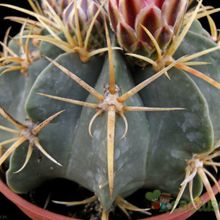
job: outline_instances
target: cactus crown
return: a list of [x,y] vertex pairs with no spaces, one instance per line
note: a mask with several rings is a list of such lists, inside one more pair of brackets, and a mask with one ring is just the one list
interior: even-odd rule
[[[0,5],[20,11],[35,18],[13,17],[8,18],[23,24],[20,33],[9,41],[10,29],[6,32],[1,56],[0,99],[0,166],[4,163],[10,164],[6,174],[7,183],[16,192],[25,193],[35,188],[45,181],[59,177],[74,181],[93,192],[94,196],[83,201],[77,202],[53,201],[59,204],[70,205],[86,204],[98,200],[101,208],[101,219],[108,219],[110,210],[116,205],[128,216],[128,211],[136,211],[148,214],[150,210],[139,208],[123,199],[142,187],[159,189],[174,194],[177,198],[172,211],[176,208],[182,196],[191,201],[196,209],[195,198],[201,194],[203,184],[211,199],[217,219],[220,219],[219,210],[208,177],[219,187],[215,178],[205,166],[212,166],[216,171],[220,164],[213,160],[219,156],[220,123],[219,118],[220,70],[218,61],[220,57],[219,37],[217,29],[210,15],[220,10],[204,6],[201,0],[191,9],[192,1],[180,0],[112,0],[106,1],[84,0],[62,1],[43,0],[40,4],[33,0],[28,0],[34,11],[7,4]],[[211,35],[204,30],[197,20],[203,17],[207,17],[210,25]],[[47,158],[37,160],[38,150]],[[188,185],[189,193],[184,192]],[[30,174],[36,172],[35,176]]]

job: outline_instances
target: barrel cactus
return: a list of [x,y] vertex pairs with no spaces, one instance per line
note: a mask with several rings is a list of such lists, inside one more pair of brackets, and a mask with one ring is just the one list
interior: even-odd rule
[[[29,0],[33,11],[7,4],[0,4],[5,7],[23,12],[34,18],[16,17],[9,18],[23,24],[20,33],[9,40],[10,31],[7,31],[5,39],[1,44],[3,48],[0,60],[0,165],[7,164],[6,179],[8,186],[17,193],[27,193],[46,181],[58,178],[64,178],[77,183],[94,193],[94,196],[78,203],[80,204],[97,200],[100,205],[100,218],[108,220],[110,212],[117,206],[127,214],[129,210],[150,213],[149,207],[141,208],[127,202],[125,198],[141,188],[162,190],[177,196],[172,211],[176,208],[182,196],[197,208],[196,200],[201,194],[204,186],[208,193],[215,211],[216,218],[220,219],[219,207],[211,187],[212,182],[219,187],[216,179],[208,167],[213,167],[216,172],[220,163],[214,160],[220,155],[218,148],[220,144],[220,52],[218,31],[210,15],[218,10],[203,5],[201,0],[196,2],[185,0],[112,0],[106,1],[84,0],[63,1],[57,0],[44,0],[40,2]],[[211,34],[204,30],[197,19],[207,16],[211,29]],[[76,205],[78,201],[54,201],[62,205]],[[140,66],[139,62],[146,64]]]

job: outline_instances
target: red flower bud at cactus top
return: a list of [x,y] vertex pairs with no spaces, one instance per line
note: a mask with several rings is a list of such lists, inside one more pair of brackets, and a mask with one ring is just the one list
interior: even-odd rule
[[69,3],[73,1],[71,0],[42,0],[41,3],[42,1],[41,5],[43,10],[46,15],[48,14],[47,12],[49,11],[48,6],[48,4],[52,7],[55,12],[60,16],[62,16],[62,14],[64,10],[69,4]]
[[152,41],[147,33],[143,29],[142,24],[153,35],[162,49],[166,48],[169,43],[176,32],[178,31],[186,10],[188,1],[186,0],[109,0],[109,11],[112,27],[112,28],[116,33],[119,42],[122,47],[126,50],[132,52],[143,50],[150,54],[155,51]]
[[[77,4],[76,7],[78,15],[79,22],[80,24],[81,31],[84,35],[88,30],[89,26],[90,25],[92,20],[98,11],[100,6],[102,5],[97,4],[94,0],[77,0],[76,3]],[[73,0],[66,8],[63,13],[63,20],[66,25],[67,23],[69,27],[72,31],[76,30],[76,12],[74,2]],[[102,18],[103,14],[104,13],[100,12],[96,19],[95,24],[96,27],[99,28],[101,27]]]

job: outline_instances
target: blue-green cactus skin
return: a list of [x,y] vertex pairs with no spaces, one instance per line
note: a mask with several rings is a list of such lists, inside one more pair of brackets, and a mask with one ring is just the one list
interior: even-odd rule
[[[19,173],[15,173],[23,164],[27,150],[27,143],[16,150],[10,160],[9,168],[6,175],[8,184],[16,193],[25,193],[37,187],[45,181],[57,178],[64,178],[76,182],[96,194],[105,209],[109,209],[117,196],[126,196],[143,187],[159,189],[174,194],[178,193],[179,186],[185,175],[186,160],[190,159],[193,154],[206,152],[210,150],[216,141],[220,139],[220,91],[203,81],[175,68],[169,71],[170,80],[165,76],[161,77],[128,100],[126,104],[130,106],[165,107],[174,107],[185,108],[181,111],[159,112],[126,112],[129,128],[125,138],[121,139],[124,127],[122,119],[117,115],[115,146],[114,188],[112,197],[109,195],[107,165],[107,136],[106,117],[105,113],[95,121],[93,128],[93,138],[89,136],[88,125],[96,110],[93,110],[50,99],[37,94],[42,93],[89,102],[95,102],[97,100],[75,82],[69,78],[59,69],[42,57],[29,67],[29,75],[25,77],[17,72],[13,72],[0,76],[0,103],[13,117],[22,122],[27,118],[36,123],[41,122],[53,114],[61,110],[66,110],[42,131],[39,136],[40,141],[50,155],[63,165],[60,167],[53,163],[45,157],[40,159],[36,148],[26,168]],[[86,63],[82,63],[76,54],[63,53],[58,49],[53,53],[54,46],[42,44],[41,53],[54,59],[92,86],[102,94],[105,85],[108,81],[108,58],[104,61],[102,56],[95,57]],[[120,52],[114,52],[114,59],[116,82],[122,93],[124,93],[156,72],[151,68],[137,69],[130,68],[126,61],[125,56]],[[198,23],[194,23],[175,55],[176,58],[216,46]],[[216,51],[200,58],[199,61],[211,62],[209,65],[195,67],[214,79],[220,82],[220,52]],[[199,195],[202,189],[202,185],[198,177],[194,181],[194,194]],[[1,131],[0,136],[1,140],[7,139],[6,133]],[[1,125],[6,122],[1,118]]]

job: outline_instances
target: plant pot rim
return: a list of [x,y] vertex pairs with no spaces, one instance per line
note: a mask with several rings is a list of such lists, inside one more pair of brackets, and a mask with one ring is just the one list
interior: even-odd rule
[[78,219],[65,216],[55,213],[49,211],[39,207],[24,199],[20,196],[12,191],[1,179],[0,181],[0,193],[1,193],[9,200],[13,203],[23,212],[28,216],[32,218],[30,219],[37,220],[78,220]]
[[[80,219],[65,216],[46,210],[35,205],[27,201],[15,193],[11,191],[5,183],[0,179],[0,193],[1,193],[9,200],[13,203],[23,212],[32,219],[35,220],[78,220]],[[192,215],[196,212],[196,210],[191,204],[186,207],[188,208],[177,209],[172,213],[164,213],[156,216],[148,217],[140,220],[182,220],[186,219]],[[199,208],[210,200],[208,193],[204,193],[200,198],[200,203],[198,204],[198,208]],[[217,186],[213,186],[212,188],[215,195],[219,192],[218,191]],[[220,179],[218,182],[219,186],[220,184]]]

